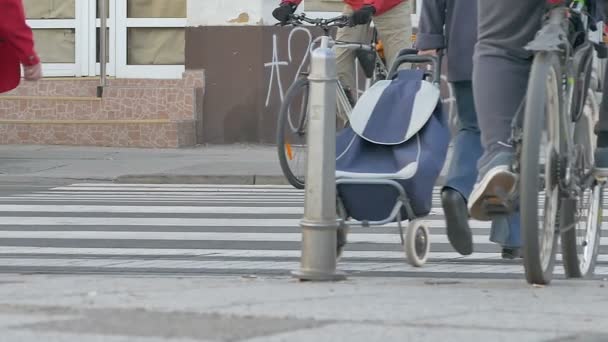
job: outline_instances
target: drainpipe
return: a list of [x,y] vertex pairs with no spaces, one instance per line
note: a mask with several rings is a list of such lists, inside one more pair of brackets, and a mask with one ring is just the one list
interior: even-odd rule
[[100,60],[100,84],[97,89],[97,97],[103,97],[103,91],[106,85],[106,66],[107,62],[106,57],[107,41],[106,37],[107,23],[107,14],[106,1],[104,0],[99,1],[100,33],[99,37],[100,41],[99,62]]

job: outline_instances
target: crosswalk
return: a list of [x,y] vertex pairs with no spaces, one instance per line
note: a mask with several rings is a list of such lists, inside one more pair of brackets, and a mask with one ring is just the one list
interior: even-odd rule
[[[303,213],[304,192],[284,186],[199,185],[83,183],[0,197],[0,272],[37,273],[176,274],[207,275],[286,275],[299,268],[300,238],[299,222]],[[476,253],[465,258],[453,251],[445,235],[445,225],[438,197],[434,197],[434,209],[426,219],[431,231],[431,252],[429,262],[422,269],[407,265],[395,224],[377,228],[353,228],[348,237],[349,243],[338,268],[354,276],[390,276],[496,278],[519,278],[523,276],[521,261],[507,261],[500,258],[498,247],[488,241],[489,223],[472,221]],[[604,222],[601,253],[596,273],[600,278],[608,274],[608,226]],[[558,266],[555,273],[563,274],[562,267]]]

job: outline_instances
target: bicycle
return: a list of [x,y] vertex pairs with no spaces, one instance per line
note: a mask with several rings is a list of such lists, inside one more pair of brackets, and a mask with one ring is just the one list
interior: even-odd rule
[[[300,73],[297,79],[288,89],[286,93],[278,115],[277,134],[277,149],[280,165],[283,173],[290,184],[296,188],[303,189],[305,184],[306,163],[307,153],[306,137],[308,110],[309,70]],[[367,44],[331,40],[336,47],[356,50],[357,59],[363,70],[366,78],[371,79],[372,84],[387,77],[388,72],[382,50],[381,43],[378,39],[377,31],[374,29],[371,43]],[[301,26],[307,24],[321,28],[324,32],[323,36],[330,36],[330,30],[335,27],[341,28],[350,25],[350,19],[347,15],[328,19],[316,18],[310,18],[303,14],[294,14],[285,25]],[[352,92],[357,90],[345,89],[338,79],[337,96],[337,117],[345,127],[355,102]],[[308,47],[312,51],[314,46],[322,37],[318,37]]]
[[[511,169],[518,175],[519,196],[511,194],[509,198],[511,209],[519,202],[521,217],[523,262],[527,281],[531,284],[549,284],[552,280],[556,257],[558,234],[561,241],[562,257],[566,278],[591,277],[593,273],[600,243],[602,215],[603,181],[593,175],[594,122],[598,109],[594,91],[590,87],[593,60],[595,51],[601,59],[606,57],[605,45],[588,40],[593,25],[584,0],[549,2],[543,25],[535,39],[525,47],[534,54],[526,96],[514,121],[511,141],[515,147],[516,157]],[[540,197],[544,197],[544,207],[539,207]]]

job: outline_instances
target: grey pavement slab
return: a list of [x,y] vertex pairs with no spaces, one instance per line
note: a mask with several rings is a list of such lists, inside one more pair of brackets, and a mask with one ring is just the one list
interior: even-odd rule
[[61,179],[94,180],[143,183],[214,183],[254,184],[258,180],[268,184],[285,184],[276,156],[276,151],[273,146],[251,145],[223,145],[178,149],[150,149],[55,146],[3,145],[0,148],[0,178],[15,179],[23,178],[44,179],[50,178]]
[[266,145],[238,145],[214,145],[177,149],[119,148],[97,147],[6,145],[0,145],[0,181],[12,181],[56,179],[99,181],[114,181],[119,183],[222,184],[287,184],[279,165],[275,147]]
[[190,277],[32,276],[4,275],[4,281],[0,283],[0,332],[5,336],[22,336],[22,340],[63,340],[60,336],[78,336],[83,340],[97,340],[101,336],[109,336],[108,341],[122,341],[121,337],[130,337],[129,341],[188,340],[219,341],[538,341],[608,341],[608,281],[556,281],[548,287],[532,287],[519,280],[478,280],[446,281],[400,278],[355,279],[339,283],[301,283],[289,278],[237,277]]

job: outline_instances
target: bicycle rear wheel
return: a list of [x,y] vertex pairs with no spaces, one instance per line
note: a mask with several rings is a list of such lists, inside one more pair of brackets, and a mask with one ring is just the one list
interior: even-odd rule
[[[536,55],[531,69],[527,92],[523,132],[523,143],[521,152],[520,197],[523,260],[527,282],[534,284],[548,284],[552,280],[557,242],[556,232],[559,222],[559,212],[561,201],[559,182],[560,178],[560,154],[565,152],[564,145],[560,133],[560,115],[562,108],[560,60],[556,54],[543,52]],[[540,200],[539,195],[544,198],[544,208],[539,207]]]
[[589,89],[583,113],[576,123],[574,139],[576,146],[580,147],[580,151],[574,172],[578,175],[578,193],[575,198],[565,199],[561,211],[562,218],[561,237],[561,244],[562,256],[566,278],[588,278],[593,275],[600,243],[603,201],[603,184],[596,182],[589,184],[585,182],[593,166],[593,152],[595,148],[595,136],[592,131],[599,115],[599,107],[595,98],[593,89]]
[[562,207],[563,223],[561,238],[561,243],[562,255],[566,277],[571,278],[588,278],[593,275],[600,243],[601,231],[603,192],[602,185],[595,183],[592,187],[585,189],[582,194],[578,198],[565,201]]

